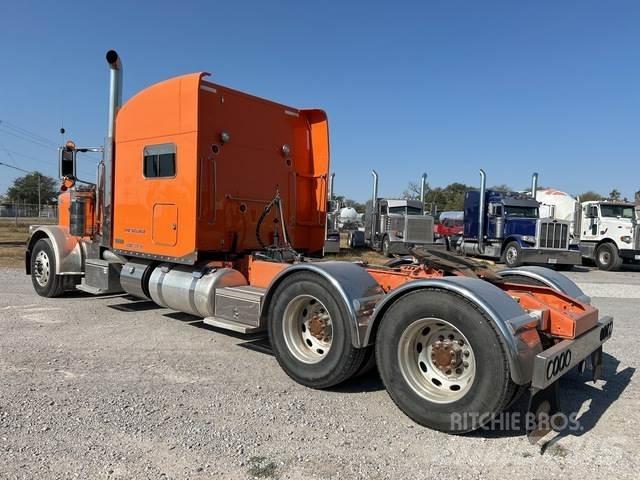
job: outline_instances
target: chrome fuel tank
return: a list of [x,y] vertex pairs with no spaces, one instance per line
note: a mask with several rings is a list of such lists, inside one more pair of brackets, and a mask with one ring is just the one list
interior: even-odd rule
[[153,301],[159,305],[164,307],[202,317],[210,317],[215,315],[215,288],[240,286],[247,285],[246,279],[239,271],[228,268],[218,268],[183,266],[177,266],[170,264],[161,264],[153,270],[149,280],[149,293]]

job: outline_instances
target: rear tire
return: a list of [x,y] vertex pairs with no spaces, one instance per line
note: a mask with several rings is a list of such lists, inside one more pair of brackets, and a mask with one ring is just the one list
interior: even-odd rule
[[619,256],[617,247],[615,245],[608,243],[604,243],[597,248],[594,259],[598,269],[606,271],[614,271],[619,269],[623,262],[622,258]]
[[[508,406],[517,396],[518,387],[511,379],[505,347],[490,319],[473,304],[461,296],[441,290],[423,289],[408,294],[395,302],[385,314],[376,337],[376,354],[379,372],[391,398],[406,415],[421,425],[449,433],[463,433],[479,428]],[[447,355],[451,355],[451,366],[446,363]]]
[[49,298],[57,297],[63,294],[65,285],[63,276],[55,274],[57,266],[56,259],[51,242],[48,238],[42,238],[35,243],[31,256],[31,276],[33,287],[38,295]]
[[308,272],[300,272],[285,278],[275,291],[268,313],[268,333],[275,356],[282,369],[296,382],[311,388],[322,389],[338,385],[353,376],[363,364],[367,351],[353,347],[350,318],[342,300],[328,282],[318,275]]
[[514,268],[522,265],[522,250],[520,245],[516,241],[512,241],[507,244],[503,252],[502,260],[505,264],[511,268]]

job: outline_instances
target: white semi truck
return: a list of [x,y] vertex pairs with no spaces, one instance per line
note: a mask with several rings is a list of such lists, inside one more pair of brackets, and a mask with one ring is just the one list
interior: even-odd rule
[[602,270],[618,270],[623,263],[640,263],[640,230],[634,204],[629,202],[613,201],[609,200],[581,202],[564,192],[551,189],[537,191],[537,199],[541,202],[540,215],[572,222],[572,229],[573,241],[578,244],[583,258],[594,261],[598,268]]

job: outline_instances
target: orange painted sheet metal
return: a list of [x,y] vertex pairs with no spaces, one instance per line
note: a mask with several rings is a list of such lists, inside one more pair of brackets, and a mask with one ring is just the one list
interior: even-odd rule
[[285,263],[256,260],[251,259],[249,262],[249,285],[260,288],[267,288],[271,282],[279,273],[290,265]]
[[[197,95],[201,74],[197,73],[174,78],[154,85],[137,94],[124,104],[117,116],[115,153],[113,246],[117,250],[133,254],[141,254],[170,259],[184,259],[184,263],[192,263],[195,259],[196,244],[195,231],[197,166],[195,160],[197,153]],[[156,170],[152,149],[161,146],[175,152],[174,164],[169,174],[157,175],[145,169],[145,156],[152,160],[151,164]]]
[[[243,252],[263,248],[256,236],[256,225],[267,204],[279,193],[291,242],[295,248],[310,252],[318,252],[323,248],[326,211],[327,181],[329,166],[327,116],[320,110],[305,111],[272,102],[203,80],[200,86],[198,146],[199,170],[198,225],[197,248],[206,251]],[[260,231],[261,242],[268,245],[273,242],[274,233],[279,227],[273,223],[277,213],[274,208],[263,222]]]
[[[261,248],[256,233],[256,225],[266,205],[279,193],[282,200],[289,236],[294,248],[309,252],[320,252],[324,243],[329,157],[328,129],[326,116],[322,110],[299,110],[262,99],[203,80],[204,73],[195,73],[161,82],[142,91],[129,100],[118,113],[116,127],[113,246],[121,252],[164,258],[184,263],[195,263],[198,252],[242,253]],[[156,167],[162,175],[149,176],[145,165],[153,155],[175,155],[173,168]],[[259,231],[263,244],[271,244],[274,238],[276,213],[274,208],[265,219]]]
[[575,338],[595,326],[598,321],[598,310],[593,306],[579,302],[550,288],[527,286],[506,283],[499,286],[521,304],[526,310],[541,310],[544,315],[548,315],[548,326],[547,333],[555,337],[570,339]]

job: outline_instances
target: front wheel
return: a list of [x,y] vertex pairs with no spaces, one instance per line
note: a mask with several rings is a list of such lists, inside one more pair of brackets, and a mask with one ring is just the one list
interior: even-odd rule
[[298,383],[313,388],[329,388],[345,381],[358,371],[366,359],[366,350],[353,347],[348,311],[335,291],[321,276],[308,272],[300,272],[285,278],[275,291],[268,315],[268,333],[275,356],[283,370]]
[[44,297],[59,297],[64,291],[64,278],[56,273],[56,260],[53,248],[51,242],[48,238],[42,238],[35,243],[31,256],[31,277],[33,286],[37,294]]
[[511,379],[505,348],[490,320],[477,308],[467,300],[453,293],[437,290],[420,290],[408,294],[393,304],[385,314],[376,337],[376,354],[380,375],[392,399],[405,414],[423,426],[451,433],[462,433],[474,430],[486,423],[509,404],[516,394],[517,386]]
[[382,253],[384,257],[391,257],[390,248],[390,241],[389,237],[385,235],[382,242]]
[[611,271],[619,269],[622,264],[622,259],[619,255],[616,246],[608,243],[604,243],[597,248],[595,256],[595,262],[598,269],[606,271]]
[[521,265],[522,265],[522,251],[521,247],[518,242],[512,241],[507,244],[503,252],[503,262],[512,269]]

